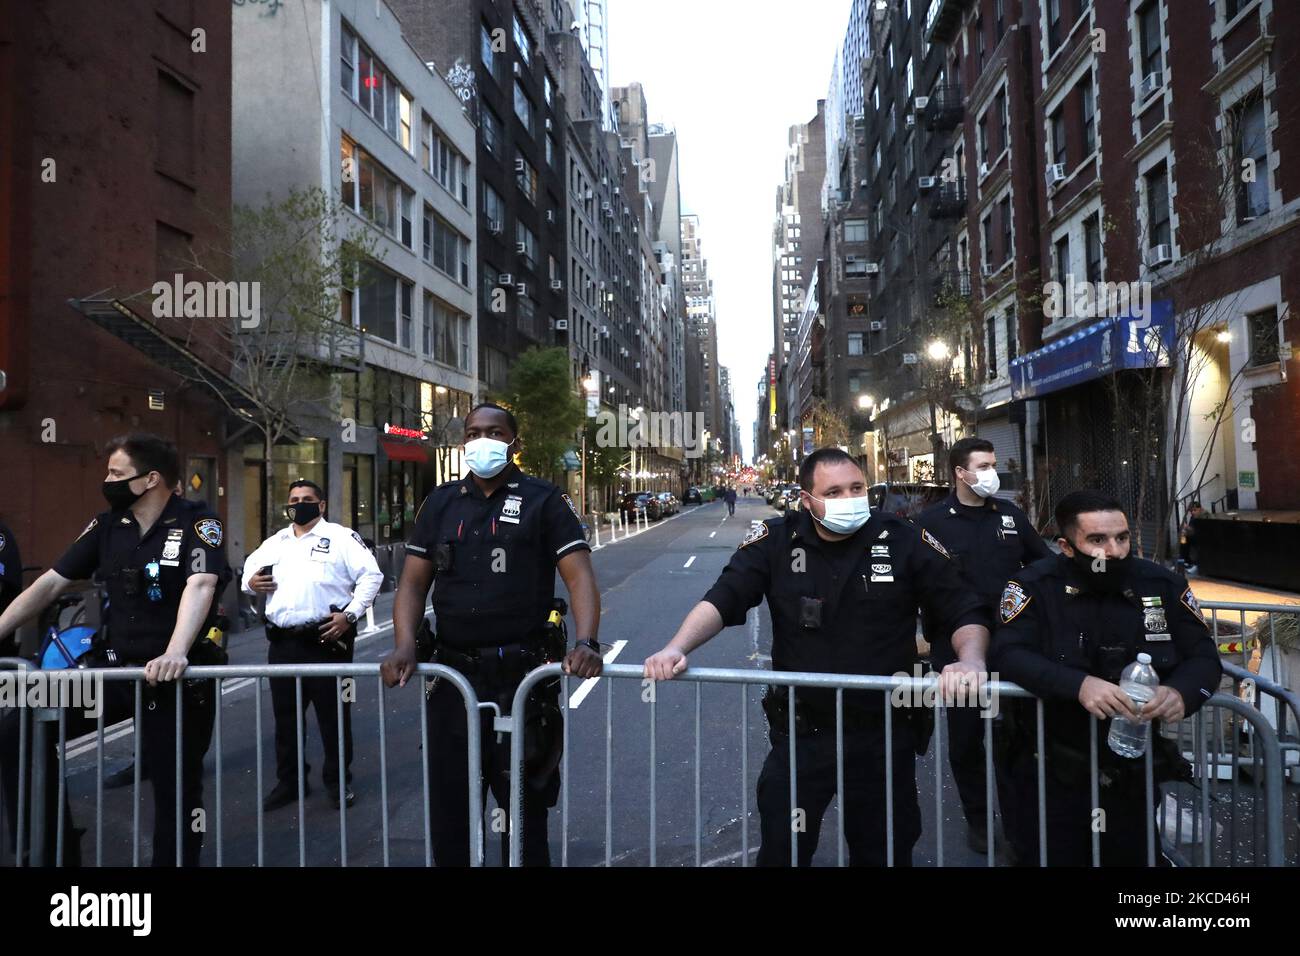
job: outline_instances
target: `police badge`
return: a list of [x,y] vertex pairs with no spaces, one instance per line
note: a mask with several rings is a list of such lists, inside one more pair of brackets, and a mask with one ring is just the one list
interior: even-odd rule
[[204,518],[194,524],[194,531],[201,540],[211,548],[216,548],[221,545],[223,538],[223,531],[221,521],[215,518]]
[[1021,585],[1013,581],[1008,583],[1004,590],[999,607],[1002,623],[1009,623],[1025,609],[1032,600],[1027,594]]
[[500,517],[501,521],[506,523],[519,524],[523,498],[517,495],[509,495],[504,503]]
[[179,539],[170,538],[165,542],[162,554],[162,561],[174,561],[178,559],[180,555],[180,547],[181,543]]
[[1168,627],[1164,607],[1146,607],[1144,611],[1144,628],[1150,634],[1162,634],[1168,632]]

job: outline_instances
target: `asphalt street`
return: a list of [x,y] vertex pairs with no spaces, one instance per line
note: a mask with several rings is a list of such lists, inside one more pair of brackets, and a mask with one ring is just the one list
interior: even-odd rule
[[[759,686],[661,684],[654,707],[644,701],[641,681],[607,678],[588,683],[567,680],[570,711],[567,789],[567,840],[563,840],[564,804],[551,813],[551,851],[555,864],[637,866],[650,864],[652,843],[656,865],[693,865],[698,858],[704,865],[741,865],[746,827],[751,864],[759,842],[754,787],[768,747]],[[346,832],[321,787],[321,742],[311,713],[307,721],[307,762],[312,766],[301,831],[297,805],[259,815],[260,797],[275,783],[270,696],[264,680],[259,698],[252,680],[227,680],[223,689],[219,736],[208,753],[204,795],[209,816],[203,863],[224,866],[256,865],[260,857],[265,865],[340,865],[372,865],[397,865],[421,865],[427,860],[420,743],[420,690],[416,684],[385,693],[386,747],[380,748],[379,680],[359,680],[353,713],[355,805],[346,813]],[[604,530],[594,561],[602,596],[601,641],[611,662],[639,664],[672,636],[680,622],[715,580],[752,523],[776,514],[759,498],[740,498],[733,518],[720,501],[687,508],[637,534],[611,542]],[[761,604],[742,626],[728,629],[689,658],[693,667],[767,668],[771,643],[770,618]],[[81,844],[88,863],[96,858],[95,796],[96,750],[93,738],[71,748],[69,789],[76,825],[89,828]],[[131,865],[132,793],[129,787],[104,793],[103,863]],[[965,845],[965,825],[945,761],[943,769],[943,858],[945,865],[984,865]],[[918,866],[938,861],[933,743],[917,766],[924,831],[913,858]],[[391,646],[390,594],[382,594],[376,608],[377,629],[359,636],[356,661],[379,661]],[[129,723],[108,729],[105,761],[110,770],[129,759],[135,739]],[[259,631],[232,640],[232,664],[265,662],[265,643]],[[815,863],[834,866],[837,858],[835,804],[826,817]],[[148,863],[151,805],[147,784],[142,787],[140,822],[141,862]],[[500,864],[489,799],[487,865]],[[652,709],[655,744],[653,816],[651,796]],[[384,800],[382,767],[386,769],[387,835],[380,815]],[[697,818],[697,693],[699,729],[699,812]],[[607,764],[606,723],[613,729]],[[261,780],[258,776],[258,736],[261,740]]]

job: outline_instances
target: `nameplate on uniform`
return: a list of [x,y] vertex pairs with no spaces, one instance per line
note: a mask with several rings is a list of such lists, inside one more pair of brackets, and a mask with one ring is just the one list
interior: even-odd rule
[[1145,640],[1151,642],[1167,642],[1172,641],[1172,636],[1168,633],[1162,633],[1158,634],[1145,634]]
[[515,495],[509,495],[504,503],[500,519],[502,522],[515,524],[519,524],[523,500],[521,496]]
[[894,577],[892,574],[884,575],[875,574],[873,573],[870,578],[870,583],[890,583],[894,582]]
[[889,558],[890,554],[889,545],[873,545],[871,547],[871,554],[873,558]]
[[180,562],[182,539],[184,532],[183,528],[175,528],[168,531],[161,554],[159,565],[178,568]]

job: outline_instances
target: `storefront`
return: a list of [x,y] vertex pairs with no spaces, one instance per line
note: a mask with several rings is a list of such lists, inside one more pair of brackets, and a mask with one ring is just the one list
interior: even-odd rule
[[1063,495],[1080,488],[1096,488],[1114,496],[1124,504],[1141,533],[1144,551],[1153,551],[1164,510],[1160,469],[1164,467],[1164,407],[1161,370],[1169,367],[1173,345],[1173,317],[1170,301],[1153,302],[1147,322],[1129,315],[1099,321],[1010,362],[1013,400],[1039,400],[1043,425],[1034,448],[1034,473],[1044,494],[1038,495],[1038,503],[1049,510]]

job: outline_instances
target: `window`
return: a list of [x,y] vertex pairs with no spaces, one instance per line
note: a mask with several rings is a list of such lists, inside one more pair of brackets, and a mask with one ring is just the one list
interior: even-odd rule
[[496,68],[495,53],[491,33],[486,24],[481,24],[480,51],[481,62],[487,67],[489,74],[496,75]]
[[498,279],[501,270],[490,264],[485,264],[480,277],[481,289],[479,298],[481,307],[486,311],[494,311],[491,304],[495,301]]
[[1052,148],[1052,160],[1054,164],[1067,164],[1067,155],[1064,116],[1064,110],[1062,106],[1050,117]]
[[397,278],[391,274],[366,263],[362,267],[362,282],[356,294],[360,304],[360,326],[366,333],[393,343],[397,341]]
[[910,55],[905,65],[906,89],[906,97],[911,97],[914,89],[914,81],[913,62]]
[[867,241],[867,225],[865,220],[859,219],[853,220],[846,220],[844,224],[844,242],[863,242]]
[[987,377],[988,382],[994,380],[998,377],[997,346],[996,317],[991,317],[986,321]]
[[349,98],[356,98],[355,85],[357,53],[357,37],[345,27],[341,32],[341,42],[340,46],[341,62],[340,84],[343,91]]
[[434,306],[434,298],[426,292],[424,298],[423,319],[421,333],[421,354],[433,358]]
[[1047,7],[1048,33],[1048,45],[1049,53],[1054,53],[1061,43],[1061,31],[1062,27],[1061,18],[1061,0],[1048,0]]
[[1005,87],[995,96],[994,107],[996,111],[999,128],[999,153],[1009,148],[1009,128],[1008,103],[1006,89]]
[[1224,7],[1224,12],[1225,22],[1230,21],[1236,17],[1241,8],[1242,0],[1225,0]]
[[1004,316],[1005,326],[1005,333],[1007,345],[1007,358],[1008,362],[1016,358],[1018,354],[1018,325],[1013,307],[1008,309]]
[[866,261],[856,256],[847,256],[845,262],[845,273],[846,277],[864,277],[867,275],[866,266]]
[[187,177],[194,172],[194,92],[164,70],[157,70],[157,98],[156,105],[158,129],[167,131],[167,135],[156,136],[156,160],[163,168]]
[[520,189],[532,202],[536,202],[538,183],[538,173],[527,160],[520,157],[517,161],[517,166],[521,165],[521,169],[516,172],[516,180]]
[[989,269],[992,264],[992,222],[991,215],[984,217],[981,221],[981,238],[982,264],[985,270]]
[[864,333],[860,332],[850,332],[847,336],[847,347],[849,356],[862,356],[864,353]]
[[414,245],[412,223],[412,207],[414,200],[414,192],[402,186],[399,201],[399,213],[401,225],[401,233],[400,240],[405,247],[414,250]]
[[995,0],[994,5],[995,27],[995,42],[1000,41],[1005,32],[1004,4],[1004,0]]
[[425,296],[425,336],[430,350],[425,354],[430,354],[439,362],[467,371],[469,367],[469,318],[457,312],[431,296]]
[[1139,43],[1140,69],[1142,77],[1161,72],[1163,68],[1161,45],[1160,8],[1158,0],[1151,0],[1137,12]]
[[356,146],[344,136],[341,141],[341,194],[344,205],[350,209],[356,210],[356,199],[357,161],[355,153]]
[[533,105],[520,83],[516,81],[514,85],[514,112],[531,135],[533,127]]
[[526,258],[530,267],[534,266],[538,259],[538,246],[536,237],[524,223],[516,221],[516,242],[523,245],[524,249],[520,254]]
[[412,126],[412,102],[410,98],[405,92],[399,91],[399,122],[398,141],[408,153],[413,153]]
[[1146,175],[1148,247],[1152,248],[1161,244],[1171,244],[1171,228],[1166,164],[1162,162]]
[[469,240],[426,205],[424,209],[423,233],[424,237],[424,258],[433,266],[464,286],[468,286],[470,282],[469,269]]
[[480,134],[487,149],[500,158],[504,144],[504,134],[502,122],[491,108],[484,104],[481,114],[481,125]]
[[413,348],[412,338],[413,330],[413,301],[414,287],[411,283],[401,282],[401,294],[400,303],[401,307],[400,322],[400,346],[404,348]]
[[537,325],[536,303],[528,296],[519,296],[517,300],[517,329],[535,340],[541,338]]
[[1054,246],[1055,260],[1055,277],[1058,282],[1065,283],[1070,270],[1070,246],[1068,234],[1058,239]]
[[344,156],[351,155],[353,169],[357,180],[355,184],[343,183],[343,199],[352,209],[394,238],[413,249],[410,233],[410,199],[414,194],[390,175],[359,147],[344,139]]
[[1008,196],[1001,200],[999,204],[1002,228],[1003,262],[1010,261],[1013,252],[1012,241],[1012,218],[1010,197]]
[[1247,330],[1249,341],[1249,365],[1254,368],[1279,361],[1278,321],[1276,306],[1246,316]]
[[988,131],[988,115],[987,112],[979,118],[978,125],[978,144],[980,159],[982,163],[987,164],[990,158],[990,147]]
[[1084,221],[1085,269],[1087,282],[1100,282],[1102,278],[1101,258],[1102,260],[1101,241],[1100,212]]
[[982,71],[985,61],[986,50],[982,14],[977,13],[974,23],[974,28],[977,53],[977,65]]
[[1095,94],[1091,77],[1086,77],[1080,85],[1083,153],[1085,157],[1095,152],[1096,145]]
[[554,137],[548,134],[546,137],[546,160],[548,165],[558,168],[559,160],[559,151]]
[[871,97],[874,110],[879,110],[880,106],[879,91],[878,84],[873,84],[872,88]]
[[505,208],[504,201],[491,185],[485,183],[483,197],[483,211],[487,219],[494,220],[499,223],[504,223],[505,217]]
[[429,163],[426,168],[442,187],[463,205],[468,205],[468,163],[447,140],[431,131],[432,141],[429,147]]
[[1249,98],[1245,105],[1240,106],[1234,110],[1235,125],[1238,135],[1236,170],[1242,170],[1246,160],[1253,160],[1253,181],[1243,181],[1241,176],[1237,176],[1237,216],[1238,222],[1263,215],[1269,211],[1269,176],[1264,99],[1257,94]]
[[513,18],[513,37],[521,58],[525,64],[531,66],[531,53],[529,37],[517,13]]
[[544,74],[543,81],[544,99],[548,106],[553,106],[553,95],[554,91],[552,82],[548,72]]

